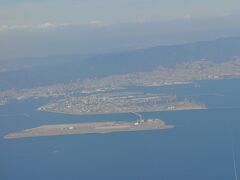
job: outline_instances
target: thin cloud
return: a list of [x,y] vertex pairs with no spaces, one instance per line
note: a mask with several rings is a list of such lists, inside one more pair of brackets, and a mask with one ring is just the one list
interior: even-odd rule
[[36,27],[43,29],[54,28],[65,27],[70,25],[67,23],[58,23],[46,22],[42,24],[40,24]]
[[4,31],[15,30],[21,30],[31,28],[31,26],[29,25],[9,25],[3,24],[5,25],[0,25],[0,31]]
[[89,22],[89,26],[90,25],[94,27],[98,27],[98,28],[110,26],[110,24],[103,22],[99,20],[93,20]]
[[70,24],[68,23],[59,23],[45,22],[45,23],[34,25],[23,25],[25,24],[19,25],[11,25],[3,24],[1,25],[0,23],[0,32],[8,31],[21,30],[29,30],[33,29],[31,30],[37,29],[35,30],[40,29],[49,29],[65,27],[70,26]]
[[192,19],[193,18],[191,14],[187,14],[183,16],[183,19]]

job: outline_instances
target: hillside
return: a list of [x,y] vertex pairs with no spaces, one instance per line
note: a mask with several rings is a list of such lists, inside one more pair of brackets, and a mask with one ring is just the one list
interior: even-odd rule
[[[12,88],[25,88],[61,82],[67,82],[72,80],[107,76],[114,74],[121,74],[134,72],[147,71],[154,69],[157,66],[171,67],[181,63],[191,62],[202,59],[208,59],[218,63],[227,60],[240,56],[240,37],[233,37],[231,38],[223,38],[212,41],[199,42],[180,45],[168,46],[159,46],[145,49],[141,49],[127,52],[116,53],[86,56],[75,55],[73,56],[53,57],[37,58],[38,62],[42,61],[43,63],[36,63],[36,59],[28,60],[27,62],[28,68],[18,69],[6,72],[0,72],[0,90]],[[11,64],[15,64],[12,61]],[[15,61],[19,63],[18,60]]]

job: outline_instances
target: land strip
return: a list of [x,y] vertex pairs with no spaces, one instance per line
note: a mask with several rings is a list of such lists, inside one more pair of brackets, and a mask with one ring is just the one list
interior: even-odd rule
[[165,122],[159,119],[150,119],[146,120],[140,119],[140,120],[133,122],[123,122],[121,121],[117,122],[113,121],[101,122],[85,123],[65,124],[49,125],[45,125],[34,128],[28,129],[18,132],[10,133],[8,134],[3,138],[8,139],[14,139],[31,137],[48,136],[66,135],[81,134],[102,133],[108,133],[129,131],[144,131],[157,130],[173,128],[175,126],[171,125],[166,125]]

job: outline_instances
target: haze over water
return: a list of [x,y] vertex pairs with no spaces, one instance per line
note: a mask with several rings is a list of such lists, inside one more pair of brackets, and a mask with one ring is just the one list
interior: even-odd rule
[[[176,128],[168,130],[137,132],[126,132],[107,134],[98,134],[31,138],[11,140],[6,140],[2,138],[5,134],[14,131],[34,127],[43,124],[63,123],[89,121],[122,120],[127,121],[137,119],[132,114],[119,114],[95,116],[85,116],[67,115],[34,111],[37,107],[45,103],[43,99],[14,102],[6,106],[0,107],[0,179],[6,180],[25,179],[23,180],[42,179],[56,179],[60,180],[67,179],[114,179],[118,180],[127,179],[135,179],[192,180],[229,180],[234,179],[234,174],[231,144],[232,134],[235,140],[240,137],[240,124],[239,120],[240,114],[240,98],[239,94],[240,90],[240,80],[222,80],[220,81],[202,81],[197,83],[201,86],[197,88],[192,84],[184,86],[153,88],[139,88],[133,87],[129,89],[133,91],[140,90],[144,92],[157,92],[162,93],[167,92],[176,93],[178,97],[183,98],[185,93],[188,97],[206,104],[210,108],[206,110],[181,111],[173,112],[164,112],[142,113],[144,118],[161,118],[169,124],[174,124]],[[234,146],[236,153],[236,160],[238,175],[240,172],[240,142],[234,140]]]

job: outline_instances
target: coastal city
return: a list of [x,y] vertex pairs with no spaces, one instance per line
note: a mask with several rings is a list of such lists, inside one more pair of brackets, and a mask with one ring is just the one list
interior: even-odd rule
[[[65,102],[71,106],[76,105],[75,107],[79,106],[78,104],[85,99],[91,99],[95,101],[100,100],[98,93],[104,93],[112,92],[132,86],[165,86],[191,83],[198,80],[214,80],[228,78],[240,78],[240,59],[236,59],[229,61],[224,61],[221,63],[216,64],[208,60],[203,59],[198,61],[182,64],[177,65],[173,68],[168,67],[158,67],[152,71],[147,72],[143,72],[133,73],[121,75],[113,75],[101,78],[92,79],[88,79],[84,81],[79,80],[68,83],[61,83],[48,86],[44,86],[33,88],[16,90],[12,89],[5,91],[0,91],[0,105],[5,105],[11,100],[22,100],[32,98],[55,98],[60,101],[54,102],[59,104],[58,108],[62,107]],[[80,93],[82,96],[91,94],[95,94],[97,95],[82,97],[78,97]],[[102,98],[109,96],[107,95],[101,94]],[[113,104],[105,104],[107,108]],[[114,112],[118,112],[115,108]],[[44,107],[49,110],[49,105],[48,108]],[[85,112],[83,109],[81,112]]]

